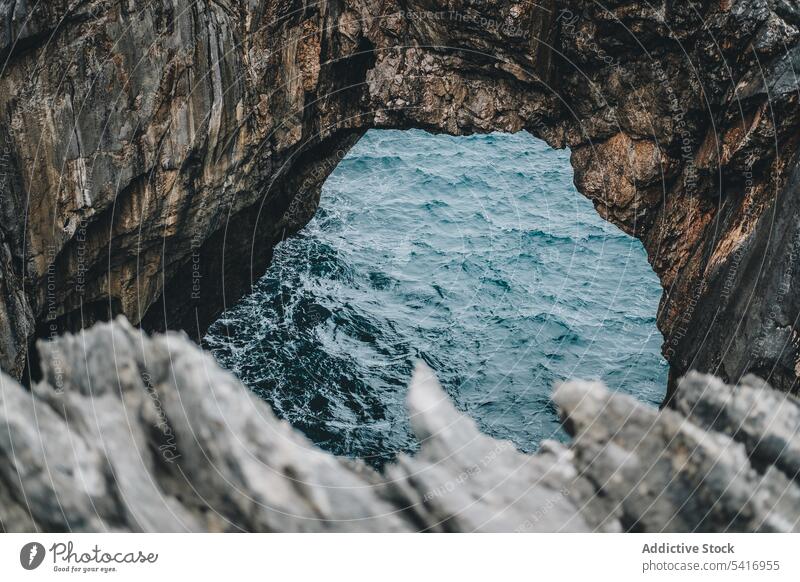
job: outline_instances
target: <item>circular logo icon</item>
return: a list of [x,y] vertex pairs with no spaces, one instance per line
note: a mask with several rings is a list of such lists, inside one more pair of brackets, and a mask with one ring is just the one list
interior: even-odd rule
[[37,542],[30,542],[23,546],[20,552],[20,562],[23,568],[27,570],[33,570],[40,566],[45,557],[45,549],[43,545]]

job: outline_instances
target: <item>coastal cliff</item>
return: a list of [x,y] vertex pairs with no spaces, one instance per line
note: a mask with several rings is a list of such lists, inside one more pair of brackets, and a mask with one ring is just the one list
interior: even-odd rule
[[266,270],[275,243],[303,226],[315,212],[322,183],[351,146],[370,128],[419,128],[456,135],[496,131],[528,131],[556,147],[570,147],[576,185],[604,217],[641,240],[665,291],[657,319],[671,371],[670,389],[690,369],[713,373],[732,383],[752,371],[783,391],[797,391],[800,295],[792,283],[797,265],[797,154],[800,120],[795,64],[800,58],[800,5],[794,0],[628,2],[473,0],[336,0],[309,3],[286,0],[187,0],[136,2],[128,0],[59,0],[37,2],[0,2],[0,364],[17,379],[23,374],[32,342],[121,314],[147,330],[184,329],[195,339]]
[[475,422],[456,411],[429,368],[418,364],[407,397],[411,425],[422,446],[413,456],[401,455],[380,474],[359,460],[342,459],[314,447],[303,435],[275,417],[270,408],[181,333],[148,336],[121,319],[40,345],[43,379],[28,391],[6,375],[0,375],[0,529],[4,531],[460,531],[511,531],[515,532],[592,531],[685,532],[800,531],[800,443],[796,437],[800,419],[800,402],[750,375],[732,387],[711,376],[692,373],[679,384],[672,409],[658,411],[596,383],[572,382],[557,387],[553,398],[573,439],[567,445],[546,440],[535,455],[520,454],[509,441],[498,441],[480,433]]

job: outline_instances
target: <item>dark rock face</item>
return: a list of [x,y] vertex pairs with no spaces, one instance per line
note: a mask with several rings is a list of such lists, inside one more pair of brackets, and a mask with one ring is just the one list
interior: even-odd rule
[[658,411],[592,383],[573,382],[557,387],[554,398],[574,439],[568,446],[547,440],[536,455],[520,454],[508,441],[497,441],[480,433],[474,422],[456,411],[428,368],[419,366],[409,387],[408,406],[413,428],[422,445],[416,456],[402,456],[381,475],[361,462],[338,458],[313,447],[303,436],[275,417],[269,407],[180,333],[148,337],[121,318],[82,333],[39,344],[44,380],[27,391],[5,374],[0,376],[0,525],[4,531],[470,531],[800,531],[800,496],[797,428],[800,424],[800,402],[749,375],[735,388],[709,376],[691,373],[676,390],[675,408]]
[[333,0],[310,4],[283,0],[136,2],[121,0],[26,2],[0,2],[0,184],[0,365],[18,378],[31,339],[78,328],[120,313],[148,329],[183,328],[196,338],[226,303],[236,300],[265,269],[275,242],[304,225],[316,208],[322,182],[347,150],[369,128],[420,128],[453,134],[528,130],[556,147],[571,147],[577,188],[593,200],[600,214],[642,240],[665,291],[658,318],[674,380],[691,368],[713,373],[730,382],[753,370],[782,390],[797,391],[799,296],[793,284],[798,246],[796,153],[800,125],[796,77],[800,8],[796,0],[768,0],[627,2],[472,0]]

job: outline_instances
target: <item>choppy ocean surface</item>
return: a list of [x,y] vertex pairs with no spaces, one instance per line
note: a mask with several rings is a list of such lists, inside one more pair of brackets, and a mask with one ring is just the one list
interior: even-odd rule
[[474,417],[487,434],[512,440],[523,451],[533,451],[544,438],[564,438],[550,397],[553,382],[572,377],[603,379],[608,385],[656,406],[662,399],[668,367],[659,354],[661,338],[654,321],[661,290],[640,243],[603,220],[573,186],[568,151],[556,151],[527,134],[462,137],[434,136],[421,131],[371,131],[357,144],[326,181],[317,217],[296,237],[279,244],[271,268],[248,297],[228,309],[209,331],[205,341],[221,364],[231,370],[286,419],[326,450],[379,463],[416,447],[403,402],[413,362],[421,357],[433,368],[458,407]]

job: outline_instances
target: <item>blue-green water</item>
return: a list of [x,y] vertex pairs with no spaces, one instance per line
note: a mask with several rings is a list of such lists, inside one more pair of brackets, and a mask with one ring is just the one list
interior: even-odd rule
[[338,454],[363,457],[376,464],[415,447],[403,402],[413,362],[420,357],[430,364],[458,406],[475,418],[486,433],[513,441],[521,450],[532,451],[543,438],[561,438],[557,414],[549,399],[554,382],[571,377],[597,378],[654,406],[662,400],[668,370],[659,353],[661,337],[654,323],[661,290],[640,243],[603,220],[573,186],[567,151],[556,151],[527,134],[462,137],[435,136],[419,131],[370,131],[327,179],[317,215],[299,235],[278,245],[272,266],[250,295],[228,310],[211,328],[205,341],[218,360],[272,405],[275,411],[321,446]]

